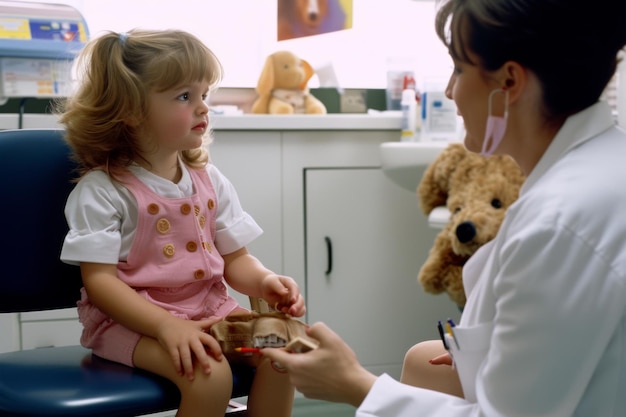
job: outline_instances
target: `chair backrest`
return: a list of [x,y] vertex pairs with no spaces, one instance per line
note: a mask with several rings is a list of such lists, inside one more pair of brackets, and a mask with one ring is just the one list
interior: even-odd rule
[[63,137],[63,130],[57,129],[0,130],[0,193],[2,200],[0,204],[0,259],[2,263],[0,270],[0,312],[19,312],[74,307],[79,297],[79,290],[82,285],[79,268],[65,264],[58,259],[67,228],[64,213],[65,200],[73,187],[72,179],[76,176],[75,165],[70,158],[70,150]]

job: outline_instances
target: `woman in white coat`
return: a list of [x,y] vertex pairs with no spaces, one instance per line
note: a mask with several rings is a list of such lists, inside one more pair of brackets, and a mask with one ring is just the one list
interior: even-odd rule
[[[409,416],[626,416],[626,133],[617,127],[609,105],[599,99],[615,71],[618,53],[626,43],[626,1],[615,0],[447,0],[439,9],[436,22],[437,33],[448,48],[455,65],[446,92],[456,103],[466,127],[465,147],[475,152],[511,155],[528,176],[517,202],[509,209],[497,237],[478,251],[466,265],[463,275],[468,300],[460,322],[444,338],[462,385],[462,397],[427,389],[403,384],[385,375],[375,376],[361,366],[352,350],[328,327],[320,322],[310,327],[309,334],[320,341],[319,349],[303,354],[290,354],[278,349],[265,349],[263,354],[285,367],[296,387],[307,397],[352,404],[357,408],[356,416],[404,417]],[[408,369],[412,353],[408,354],[404,373],[417,373],[428,365]]]

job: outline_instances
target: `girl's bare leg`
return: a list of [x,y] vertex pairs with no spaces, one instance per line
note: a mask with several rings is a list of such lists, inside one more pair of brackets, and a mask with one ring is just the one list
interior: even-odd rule
[[277,371],[273,369],[268,359],[260,358],[257,366],[254,380],[251,389],[247,404],[248,408],[248,417],[287,417],[291,416],[295,390],[289,381],[288,375]]
[[135,349],[133,359],[135,366],[162,376],[174,382],[181,392],[181,401],[176,417],[194,417],[198,416],[209,417],[223,417],[225,413],[232,391],[232,375],[230,366],[225,358],[221,361],[211,360],[211,374],[205,374],[201,367],[196,367],[195,377],[193,381],[189,381],[186,377],[176,373],[170,357],[156,340],[148,337],[142,337]]
[[429,360],[446,353],[441,341],[439,340],[432,340],[419,343],[413,346],[407,353],[404,360],[401,381],[406,384],[438,391],[456,396],[463,397],[463,391],[456,370],[449,365],[432,365]]

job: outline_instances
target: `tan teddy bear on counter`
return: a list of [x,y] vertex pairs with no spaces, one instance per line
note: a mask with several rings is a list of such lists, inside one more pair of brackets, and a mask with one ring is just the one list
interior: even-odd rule
[[461,143],[455,143],[448,146],[425,171],[417,190],[420,207],[427,216],[438,206],[446,206],[450,213],[450,218],[444,229],[438,234],[426,260],[419,272],[418,280],[426,292],[435,294],[446,292],[453,301],[462,309],[466,301],[462,278],[462,267],[477,249],[495,237],[504,218],[507,209],[518,197],[520,188],[525,178],[516,162],[508,156],[492,156],[486,157],[467,151]]
[[264,114],[292,114],[296,113],[309,114],[326,114],[326,109],[323,103],[309,92],[308,83],[314,72],[310,64],[289,51],[278,51],[267,57],[256,87],[258,97],[253,104],[251,113]]

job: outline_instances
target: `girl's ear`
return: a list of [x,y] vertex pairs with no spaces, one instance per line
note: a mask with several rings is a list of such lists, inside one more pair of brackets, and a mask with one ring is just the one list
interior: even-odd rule
[[139,124],[139,122],[135,116],[130,116],[123,119],[124,124],[132,128],[136,128]]

